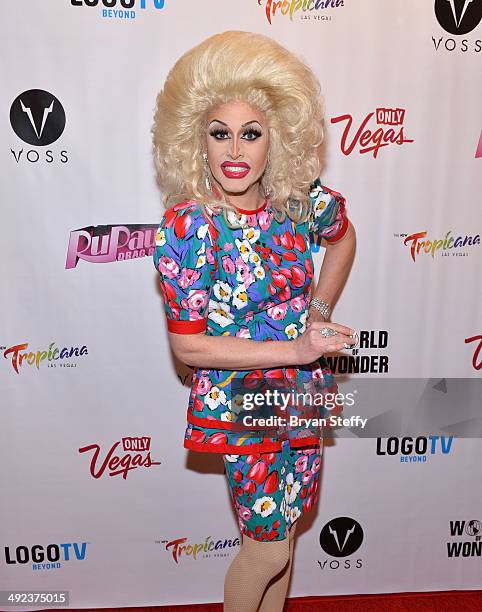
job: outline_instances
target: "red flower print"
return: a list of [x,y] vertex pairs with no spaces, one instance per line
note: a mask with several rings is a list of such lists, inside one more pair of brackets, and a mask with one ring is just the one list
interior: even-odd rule
[[256,486],[254,482],[250,481],[248,481],[244,486],[243,488],[246,493],[255,493],[256,489]]
[[169,282],[165,281],[161,282],[161,286],[164,290],[166,294],[167,298],[166,301],[168,301],[173,300],[176,296],[176,292],[175,290]]
[[181,239],[185,237],[192,223],[192,218],[190,214],[185,214],[180,217],[174,222],[174,232],[177,238]]
[[261,484],[265,481],[267,474],[268,469],[266,465],[263,461],[259,461],[251,467],[247,475],[247,478]]
[[174,319],[179,319],[180,315],[180,309],[178,304],[173,300],[171,300],[168,304],[171,311]]
[[191,438],[192,441],[200,443],[204,442],[205,437],[205,433],[201,432],[201,431],[196,429],[192,429]]
[[211,444],[216,445],[226,444],[227,442],[227,435],[221,432],[217,432],[217,433],[211,435],[207,440],[207,442]]
[[274,493],[277,489],[279,482],[278,472],[275,470],[270,473],[266,479],[263,489],[264,492],[268,494],[270,493]]
[[282,274],[278,272],[273,272],[272,276],[273,280],[273,283],[277,286],[281,288],[285,287],[287,283],[287,281],[286,277]]
[[306,243],[301,233],[296,233],[294,243],[294,247],[298,250],[302,252],[306,251]]
[[259,460],[261,456],[260,453],[257,453],[253,454],[247,455],[246,459],[246,463],[249,465],[253,465],[255,462]]
[[299,266],[295,265],[291,266],[292,277],[291,281],[294,287],[301,287],[305,283],[306,277],[306,275],[304,271]]
[[[285,249],[290,250],[293,248],[294,244],[294,240],[292,235],[287,231],[285,231],[285,233],[281,235],[281,236],[280,240],[282,245]],[[284,253],[283,256],[284,258]]]
[[281,259],[277,253],[273,253],[273,251],[270,255],[270,259],[277,267],[281,263]]
[[283,274],[287,279],[291,279],[292,274],[290,269],[286,268],[279,268],[279,273]]
[[291,295],[291,290],[289,285],[286,286],[286,287],[282,289],[279,293],[279,297],[281,301],[286,301],[290,299]]

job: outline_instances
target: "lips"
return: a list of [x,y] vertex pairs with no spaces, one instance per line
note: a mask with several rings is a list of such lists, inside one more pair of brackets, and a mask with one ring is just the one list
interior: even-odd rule
[[248,174],[250,170],[250,166],[244,162],[224,162],[221,166],[222,171],[225,176],[229,178],[243,178]]

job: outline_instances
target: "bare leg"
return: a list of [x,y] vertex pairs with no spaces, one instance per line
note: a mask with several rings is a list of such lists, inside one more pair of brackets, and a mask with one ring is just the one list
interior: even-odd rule
[[284,605],[291,575],[292,564],[294,545],[294,536],[297,524],[297,520],[291,527],[289,532],[290,550],[290,557],[289,562],[285,568],[271,581],[266,590],[259,609],[259,612],[282,612]]
[[[262,542],[253,539],[243,534],[241,549],[233,560],[227,572],[224,585],[224,612],[257,612],[259,604],[266,588],[271,579],[279,574],[289,564],[290,554],[290,538],[288,537],[283,540]],[[272,607],[271,612],[276,612]]]

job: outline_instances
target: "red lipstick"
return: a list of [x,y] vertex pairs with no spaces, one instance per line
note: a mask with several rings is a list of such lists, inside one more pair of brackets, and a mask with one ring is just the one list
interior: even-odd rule
[[248,174],[250,170],[250,166],[244,162],[224,162],[221,164],[221,168],[224,175],[229,178],[243,178]]

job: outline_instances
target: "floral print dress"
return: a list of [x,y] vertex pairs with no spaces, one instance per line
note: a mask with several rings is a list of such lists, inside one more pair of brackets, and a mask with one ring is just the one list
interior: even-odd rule
[[[284,221],[277,220],[269,198],[256,210],[237,209],[228,213],[228,219],[239,226],[233,229],[227,225],[222,214],[212,213],[205,217],[195,201],[180,202],[165,212],[159,224],[153,258],[159,277],[169,332],[189,334],[203,332],[207,335],[232,336],[260,341],[292,340],[305,331],[314,270],[310,241],[310,233],[323,236],[327,242],[336,242],[344,236],[348,227],[345,200],[341,194],[323,185],[318,177],[310,187],[309,194],[313,206],[311,219],[297,225],[286,216]],[[252,370],[195,369],[188,404],[184,447],[195,451],[222,453],[242,532],[257,539],[284,539],[289,526],[303,510],[309,509],[316,497],[322,436],[319,428],[303,425],[299,427],[275,427],[248,431],[240,422],[241,412],[237,397],[232,390],[264,380],[275,386],[278,381],[294,381],[298,388],[314,383],[325,392],[336,393],[337,386],[326,359],[322,357],[311,364]]]

